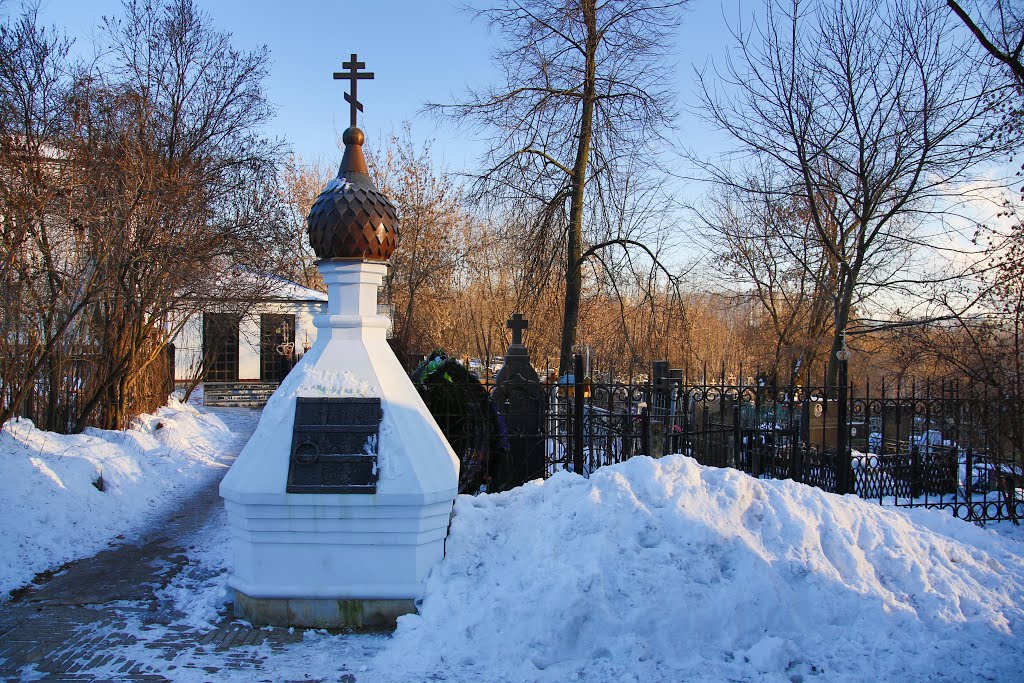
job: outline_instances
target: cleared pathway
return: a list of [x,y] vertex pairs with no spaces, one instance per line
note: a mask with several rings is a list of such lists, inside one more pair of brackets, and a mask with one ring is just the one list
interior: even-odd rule
[[[131,680],[176,681],[267,680],[312,680],[357,681],[355,675],[346,671],[346,660],[356,667],[384,645],[387,636],[361,635],[338,639],[325,633],[288,629],[256,629],[227,615],[211,628],[198,628],[180,623],[188,616],[162,592],[169,584],[205,586],[211,578],[211,568],[190,560],[188,548],[197,539],[221,539],[226,516],[217,489],[223,470],[212,470],[209,482],[182,507],[154,524],[140,540],[107,550],[71,564],[0,607],[0,679],[7,681],[32,680],[71,681]],[[225,464],[233,460],[247,441],[258,420],[258,412],[244,409],[217,409],[236,436],[221,459]],[[331,660],[317,663],[311,653],[316,639],[330,638]],[[316,670],[331,670],[331,676],[317,675]]]

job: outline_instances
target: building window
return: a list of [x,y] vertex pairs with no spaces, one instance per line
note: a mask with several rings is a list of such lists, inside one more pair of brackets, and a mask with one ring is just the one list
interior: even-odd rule
[[281,382],[295,363],[295,316],[291,314],[260,314],[260,379],[264,382]]
[[227,313],[203,313],[203,358],[205,370],[205,380],[211,382],[237,382],[239,365],[239,316]]

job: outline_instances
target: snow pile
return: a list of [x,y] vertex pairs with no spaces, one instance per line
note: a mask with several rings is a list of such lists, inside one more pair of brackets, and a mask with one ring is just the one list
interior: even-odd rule
[[173,400],[154,414],[139,416],[128,431],[87,430],[78,435],[62,435],[39,430],[28,420],[11,420],[0,433],[0,527],[0,601],[6,600],[10,591],[30,582],[37,573],[102,550],[112,539],[129,535],[200,484],[228,466],[217,458],[232,446],[234,434],[219,417]]
[[565,472],[507,493],[458,499],[445,561],[432,572],[419,615],[403,617],[391,645],[374,663],[379,680],[423,680],[430,677],[485,681],[848,680],[1016,680],[1024,661],[1024,562],[1021,545],[938,512],[922,510],[909,514],[787,481],[757,480],[735,470],[706,468],[681,455],[656,461],[643,457],[597,471],[589,481]]
[[373,395],[371,386],[368,382],[355,376],[352,372],[347,371],[339,373],[318,369],[310,364],[306,364],[299,371],[300,381],[294,395],[306,397],[369,397]]

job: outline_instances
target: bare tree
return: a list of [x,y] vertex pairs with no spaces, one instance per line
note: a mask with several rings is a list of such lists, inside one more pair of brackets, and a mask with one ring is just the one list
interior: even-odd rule
[[[993,136],[1001,143],[1009,147],[1012,154],[1024,147],[1024,65],[1021,60],[1024,49],[1024,7],[1020,3],[1003,0],[989,0],[966,7],[954,0],[947,0],[947,5],[971,32],[990,60],[995,62],[995,71],[1006,75],[1002,80],[1006,85],[993,97],[999,116],[994,124]],[[1004,236],[996,232],[991,235],[994,258],[998,261],[1008,254],[1021,256],[1020,250],[1013,245],[1003,249]],[[1018,224],[1011,233],[1010,240],[1014,239],[1014,233],[1020,233],[1019,205],[1007,198],[1003,206],[1003,214],[1014,218]],[[1024,187],[1019,187],[1020,198],[1024,198]]]
[[445,311],[453,302],[456,271],[465,257],[464,223],[469,219],[461,201],[461,189],[447,173],[434,171],[429,141],[419,145],[414,142],[410,124],[405,124],[401,133],[392,134],[384,151],[370,155],[370,163],[379,187],[394,203],[399,215],[401,248],[393,255],[385,286],[391,304],[394,308],[394,332],[391,342],[397,354],[409,364],[417,362],[419,357],[440,345],[448,332]]
[[[834,382],[837,375],[836,352],[841,348],[860,289],[862,298],[917,278],[899,267],[883,278],[867,276],[869,267],[887,259],[896,264],[930,246],[924,228],[982,162],[994,159],[1001,152],[986,133],[990,86],[967,57],[970,51],[951,24],[956,19],[943,9],[922,0],[818,2],[798,0],[788,5],[769,3],[763,25],[734,35],[740,44],[717,81],[701,76],[703,105],[709,119],[732,137],[741,153],[770,168],[775,179],[770,189],[776,200],[803,204],[815,235],[836,266],[833,318],[828,380]],[[747,174],[737,176],[726,168],[708,164],[716,181],[740,189]]]
[[762,344],[774,349],[768,364],[759,368],[782,382],[795,383],[802,369],[815,366],[822,358],[821,340],[830,332],[838,272],[836,260],[817,236],[809,213],[797,197],[789,197],[772,187],[772,173],[763,167],[761,175],[748,178],[741,187],[722,186],[708,201],[708,208],[697,214],[709,244],[722,285],[732,285],[734,301],[755,301],[763,314],[760,318],[765,338]]
[[554,278],[544,280],[545,274],[534,269],[536,254],[506,237],[523,229],[522,225],[501,224],[498,219],[477,217],[466,223],[464,242],[472,247],[466,251],[466,257],[457,274],[458,299],[457,306],[464,319],[456,333],[462,350],[490,363],[503,354],[511,340],[506,323],[512,313],[525,313],[531,322],[525,338],[536,363],[556,355],[559,347],[560,320],[559,295],[564,281]]
[[295,154],[288,156],[282,166],[278,194],[280,205],[280,214],[277,220],[277,228],[267,248],[271,250],[274,263],[271,269],[279,275],[304,286],[322,291],[326,289],[315,264],[317,257],[309,243],[307,228],[307,218],[310,210],[321,190],[335,174],[327,164],[317,161],[307,162]]
[[[267,51],[240,52],[187,0],[125,3],[124,18],[108,20],[100,35],[95,63],[84,65],[67,61],[67,43],[38,27],[33,11],[0,27],[0,176],[3,288],[9,304],[0,314],[0,367],[3,377],[0,423],[16,413],[43,417],[48,428],[66,431],[93,425],[120,429],[138,411],[154,409],[166,400],[171,370],[166,345],[187,312],[195,309],[234,267],[256,271],[265,259],[261,245],[275,205],[277,145],[260,137],[259,129],[272,113],[261,88],[267,62]],[[38,398],[49,405],[25,406]]]
[[955,0],[947,0],[947,5],[972,33],[987,53],[1010,71],[1018,87],[1024,87],[1024,64],[1021,59],[1024,48],[1024,9],[1019,2],[1008,0],[990,0],[978,7],[977,19],[974,19],[963,5]]
[[0,23],[0,286],[5,304],[0,311],[0,426],[24,407],[44,427],[66,430],[70,417],[60,398],[74,392],[73,379],[66,376],[66,365],[75,355],[70,351],[82,311],[96,298],[103,280],[99,259],[89,259],[79,247],[80,227],[67,199],[85,182],[73,164],[62,141],[71,121],[70,95],[74,65],[69,59],[69,42],[58,31],[40,27],[36,8],[30,6],[19,15]]
[[212,29],[209,17],[196,9],[190,0],[145,1],[128,0],[123,20],[108,20],[103,30],[107,48],[101,60],[79,80],[73,158],[91,179],[79,200],[79,205],[96,207],[85,227],[90,250],[105,255],[109,286],[92,312],[95,375],[78,420],[82,425],[94,422],[108,428],[121,428],[133,414],[132,400],[139,377],[162,356],[170,317],[202,300],[232,267],[249,266],[254,272],[263,260],[261,244],[269,212],[275,207],[277,146],[261,137],[260,128],[273,114],[260,84],[267,73],[268,51],[241,52],[231,46],[228,34]]
[[944,307],[946,315],[923,324],[895,330],[892,335],[896,343],[892,345],[903,352],[895,359],[920,375],[930,375],[962,385],[964,393],[997,398],[999,409],[992,412],[995,430],[1003,434],[1005,447],[1020,460],[1024,435],[1024,264],[1024,255],[1018,242],[1014,240],[1000,246],[974,278],[960,282],[936,300]]
[[[665,54],[678,20],[677,11],[683,1],[617,0],[502,0],[491,7],[472,12],[502,36],[503,45],[495,50],[493,60],[503,74],[503,82],[479,91],[470,91],[466,100],[440,109],[478,131],[486,131],[491,144],[475,188],[476,196],[515,215],[529,216],[529,232],[517,237],[523,248],[535,253],[539,266],[549,269],[559,263],[564,285],[559,370],[568,371],[577,335],[585,261],[596,253],[595,244],[641,247],[642,241],[618,233],[603,241],[592,217],[611,208],[599,200],[620,190],[624,174],[635,176],[641,169],[629,163],[650,154],[649,144],[672,119]],[[603,220],[603,226],[616,225],[616,220]]]

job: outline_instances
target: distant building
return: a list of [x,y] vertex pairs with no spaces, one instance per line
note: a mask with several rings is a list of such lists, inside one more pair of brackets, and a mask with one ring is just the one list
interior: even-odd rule
[[200,306],[201,312],[189,316],[173,339],[175,351],[175,381],[187,382],[205,373],[205,382],[246,382],[279,383],[295,363],[313,345],[317,332],[312,320],[327,302],[327,294],[274,276],[253,301],[240,302],[229,298],[218,299],[214,297]]

